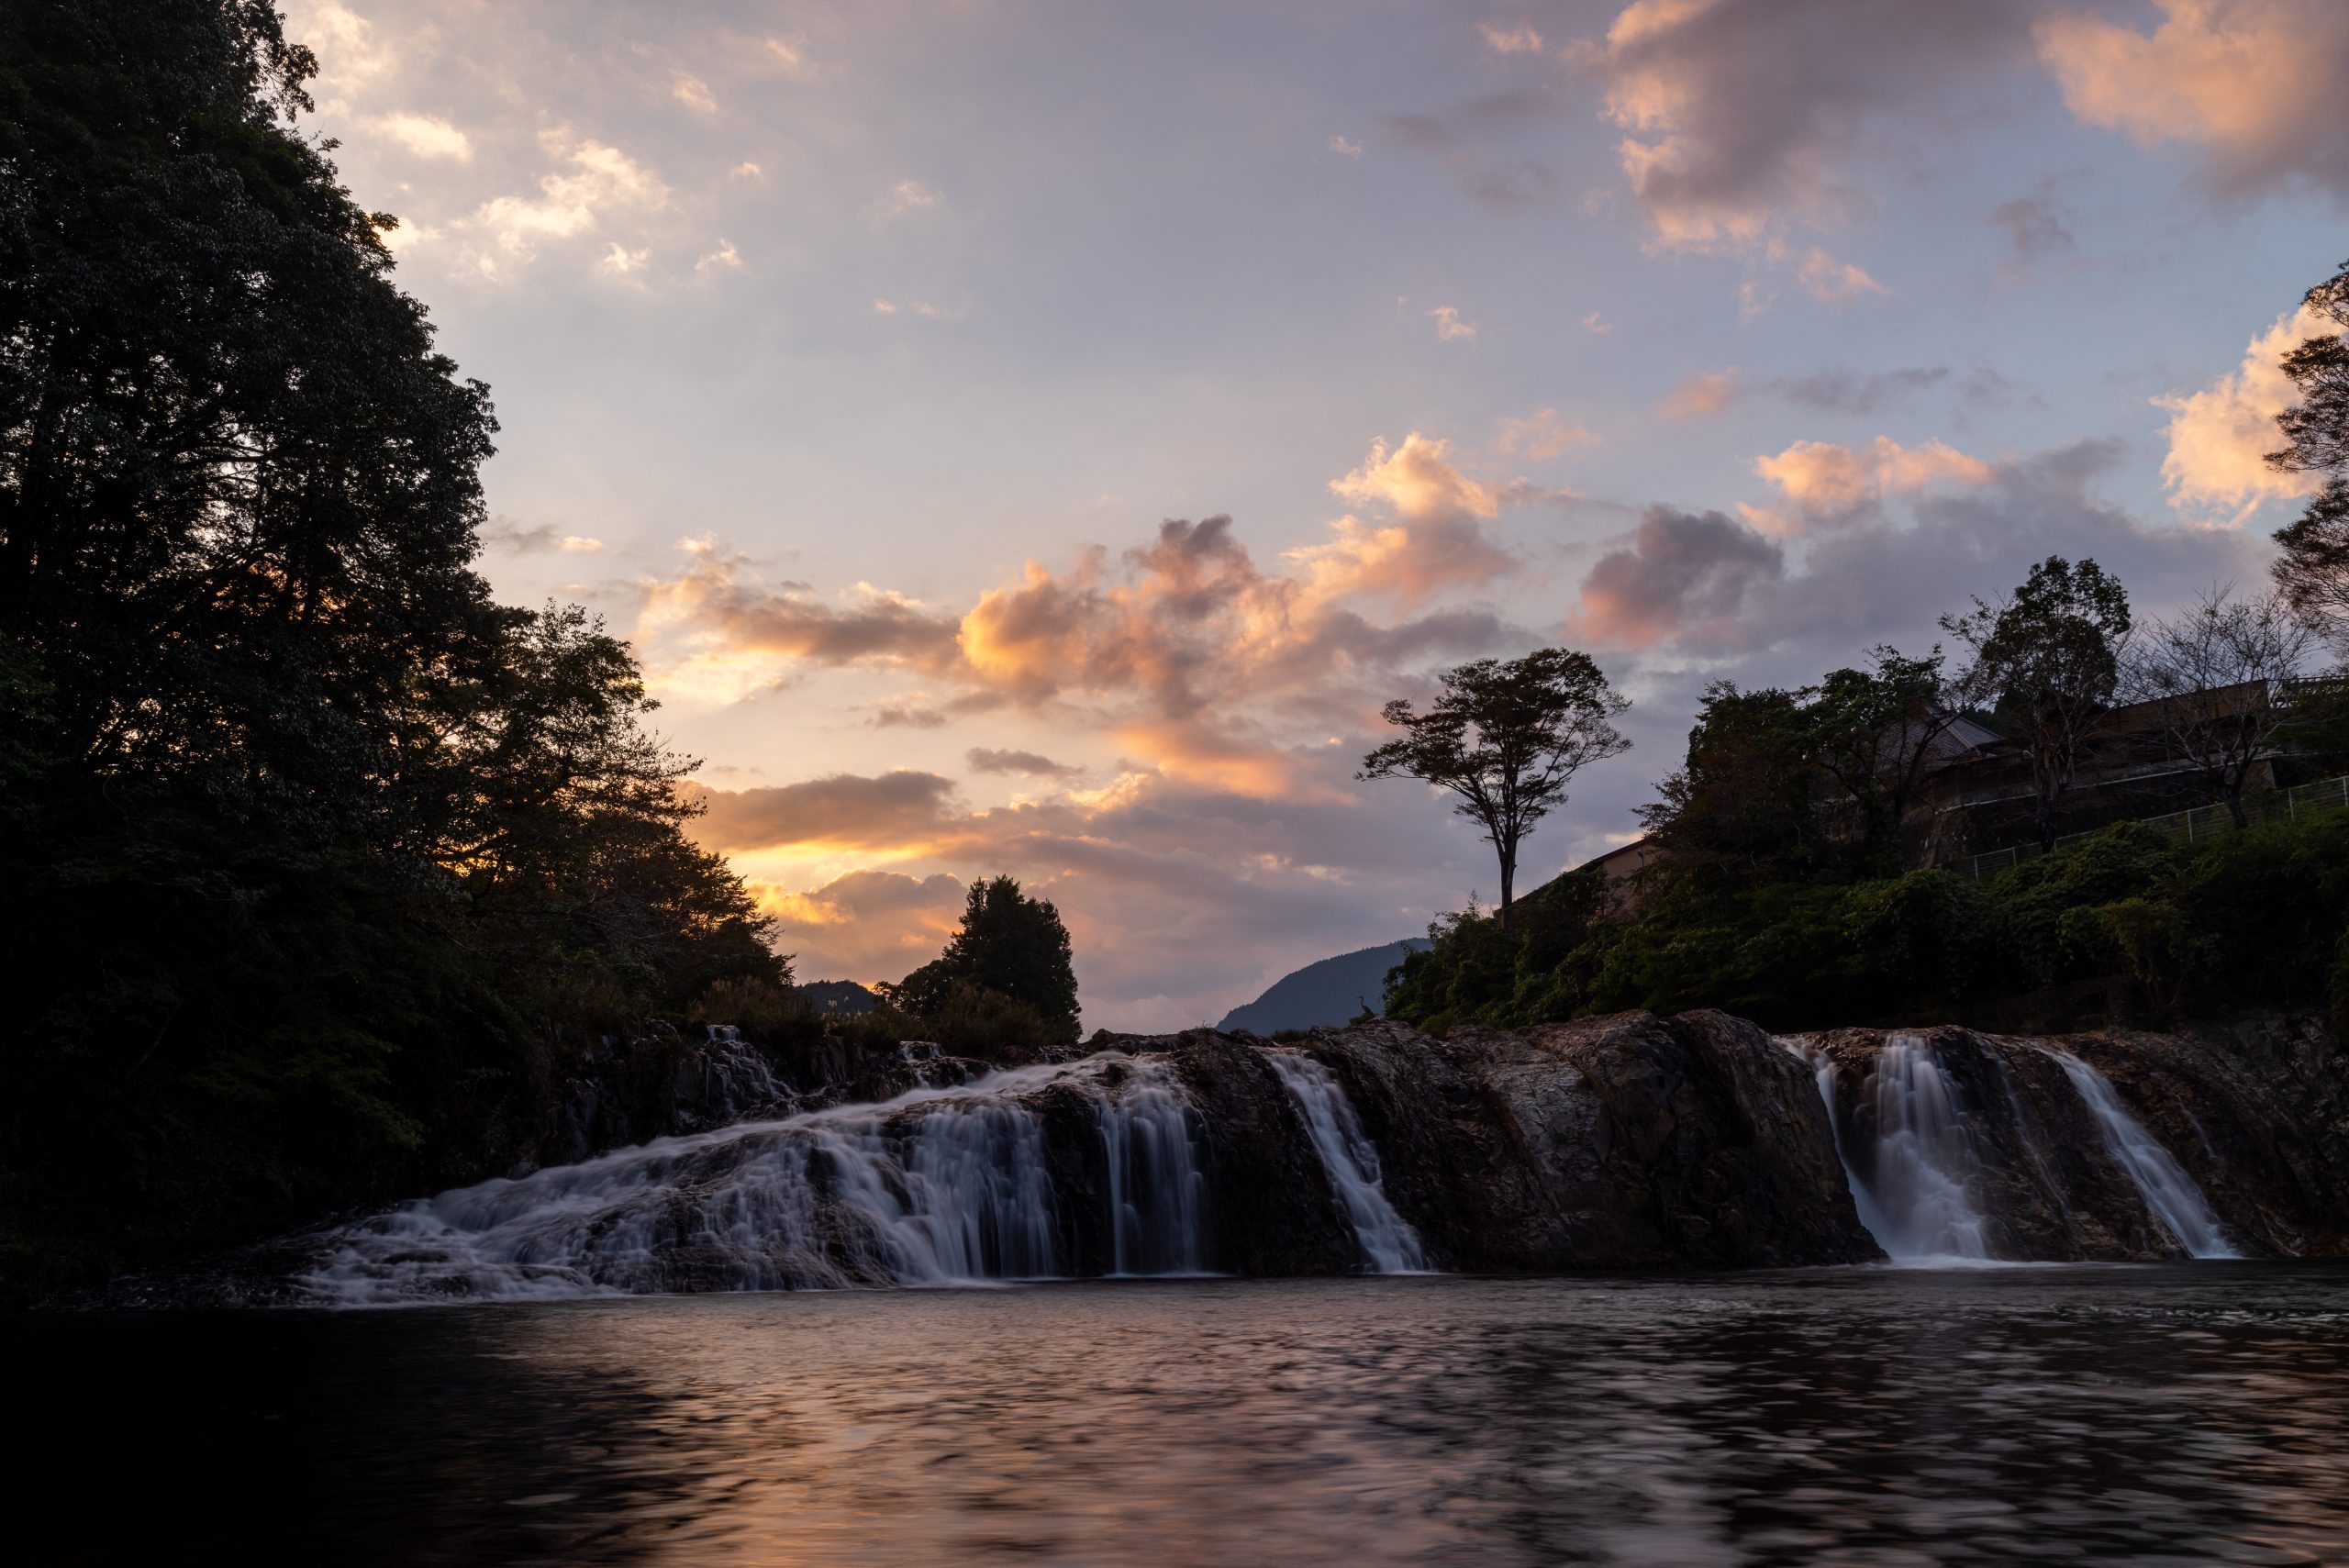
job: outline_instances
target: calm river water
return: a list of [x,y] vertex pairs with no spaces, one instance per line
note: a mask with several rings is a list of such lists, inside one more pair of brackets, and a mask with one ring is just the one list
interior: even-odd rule
[[9,1376],[20,1500],[7,1528],[12,1561],[618,1563],[1432,1563],[1787,1564],[2349,1562],[2349,1269],[2206,1262],[2172,1267],[1825,1271],[1663,1281],[1408,1279],[1075,1284],[985,1290],[668,1298],[367,1312],[19,1318]]

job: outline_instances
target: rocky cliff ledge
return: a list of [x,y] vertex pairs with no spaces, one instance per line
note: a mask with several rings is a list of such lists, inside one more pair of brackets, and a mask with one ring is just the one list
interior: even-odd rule
[[168,1281],[125,1282],[117,1303],[403,1301],[1149,1274],[1654,1271],[1914,1262],[2349,1256],[2349,1065],[2315,1022],[2271,1017],[2168,1035],[2099,1033],[2032,1040],[1948,1029],[1776,1037],[1721,1013],[1637,1014],[1511,1031],[1464,1028],[1440,1040],[1381,1020],[1285,1043],[1204,1029],[1166,1036],[1098,1036],[1070,1058],[999,1070],[916,1042],[797,1064],[796,1076],[725,1029],[683,1054],[662,1119],[694,1130],[423,1198]]
[[[1861,1223],[1840,1166],[1826,1110],[1806,1065],[1753,1025],[1712,1011],[1664,1019],[1643,1013],[1514,1031],[1463,1028],[1441,1041],[1386,1020],[1314,1034],[1303,1048],[1339,1079],[1376,1149],[1386,1195],[1420,1234],[1431,1267],[1483,1272],[1769,1266],[1865,1262],[1884,1256]],[[1204,1047],[1176,1041],[1177,1060]]]
[[[1710,1010],[1665,1018],[1642,1012],[1514,1031],[1464,1028],[1440,1040],[1386,1020],[1316,1032],[1295,1047],[1329,1068],[1361,1119],[1386,1198],[1420,1238],[1429,1267],[1478,1273],[1806,1265],[1902,1258],[2140,1262],[2179,1255],[2349,1256],[2349,1066],[2316,1019],[2269,1015],[2166,1035],[2118,1031],[2042,1038],[1991,1036],[1953,1027],[1916,1031],[1848,1030],[1780,1040],[1742,1020]],[[1328,1216],[1332,1201],[1255,1039],[1197,1030],[1172,1037],[1097,1037],[1092,1046],[1164,1055],[1191,1087],[1208,1130],[1218,1266],[1242,1273],[1324,1273],[1345,1250]]]

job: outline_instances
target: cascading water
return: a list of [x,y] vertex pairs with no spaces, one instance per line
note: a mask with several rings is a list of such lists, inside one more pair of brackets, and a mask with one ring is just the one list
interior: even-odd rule
[[[1991,1258],[1985,1218],[1973,1194],[1981,1180],[1980,1162],[1965,1127],[1956,1095],[1924,1038],[1897,1032],[1887,1037],[1867,1078],[1865,1095],[1874,1138],[1865,1177],[1852,1173],[1852,1190],[1863,1224],[1895,1262],[1978,1261]],[[1833,1116],[1832,1070],[1822,1063],[1820,1082]]]
[[[1078,1062],[998,1073],[968,1086],[917,1089],[883,1104],[841,1107],[652,1143],[413,1203],[338,1234],[302,1283],[328,1299],[362,1303],[685,1290],[815,1288],[1053,1276],[1072,1271],[1071,1248],[1111,1260],[1117,1273],[1195,1273],[1203,1266],[1203,1186],[1188,1101],[1163,1062],[1108,1053]],[[1091,1109],[1091,1127],[1062,1118],[1058,1152],[1076,1167],[1099,1162],[1107,1203],[1055,1187],[1051,1101],[1073,1095]]]
[[1343,1089],[1323,1063],[1299,1051],[1273,1051],[1267,1057],[1300,1108],[1330,1182],[1354,1231],[1364,1272],[1384,1273],[1419,1272],[1425,1269],[1424,1252],[1417,1231],[1397,1213],[1385,1195],[1378,1155]]
[[2200,1258],[2232,1258],[2240,1255],[2227,1240],[2223,1228],[2198,1185],[2175,1159],[2122,1103],[2109,1080],[2089,1064],[2067,1051],[2049,1051],[2095,1118],[2110,1153],[2136,1185],[2147,1207],[2190,1256]]
[[[729,1120],[754,1111],[774,1107],[790,1100],[790,1091],[775,1078],[766,1057],[741,1036],[736,1027],[709,1026],[706,1041],[681,1073],[680,1097],[687,1091],[718,1119]],[[682,1080],[689,1076],[698,1081],[689,1084]]]
[[1113,1224],[1113,1273],[1118,1275],[1199,1273],[1204,1269],[1201,1227],[1205,1184],[1196,1146],[1190,1105],[1162,1067],[1136,1065],[1127,1069],[1121,1097],[1102,1121]]

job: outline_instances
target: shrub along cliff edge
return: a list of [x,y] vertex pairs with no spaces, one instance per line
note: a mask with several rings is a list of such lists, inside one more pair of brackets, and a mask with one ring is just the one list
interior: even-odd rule
[[1781,1031],[1863,1025],[1963,1025],[2042,1031],[2109,1023],[2160,1028],[2249,1008],[2331,1008],[2339,1039],[2349,1008],[2349,812],[2251,828],[2189,846],[2136,823],[2116,824],[2059,851],[1980,880],[1940,868],[1853,880],[1739,878],[1716,866],[1655,867],[1637,913],[1610,912],[1597,872],[1570,873],[1520,900],[1509,933],[1475,908],[1436,922],[1431,950],[1411,955],[1390,976],[1387,1015],[1437,1033],[1467,1022],[1515,1027],[1643,1008],[1664,1013],[1718,1006]]

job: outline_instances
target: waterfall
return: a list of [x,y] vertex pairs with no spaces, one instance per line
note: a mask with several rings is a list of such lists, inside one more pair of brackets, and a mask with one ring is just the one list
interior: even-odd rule
[[2221,1223],[2193,1179],[2120,1099],[2110,1081],[2084,1061],[2066,1051],[2050,1051],[2095,1118],[2110,1153],[2132,1181],[2153,1214],[2191,1257],[2229,1259],[2240,1255],[2228,1241]]
[[732,1026],[708,1026],[705,1041],[680,1070],[679,1098],[695,1100],[723,1121],[789,1101],[790,1091],[775,1079],[766,1058]]
[[[1070,1247],[1113,1261],[1117,1273],[1191,1273],[1203,1268],[1204,1188],[1190,1104],[1164,1062],[1108,1052],[1081,1062],[996,1073],[969,1085],[918,1088],[883,1104],[842,1106],[656,1142],[414,1202],[335,1234],[302,1284],[328,1299],[360,1304],[472,1297],[544,1297],[674,1290],[815,1288],[1046,1277],[1072,1272]],[[1097,1162],[1107,1195],[1085,1190]],[[1091,1114],[1071,1118],[1063,1108],[1071,1096]]]
[[1104,1108],[1101,1126],[1106,1149],[1113,1226],[1113,1273],[1122,1276],[1140,1274],[1194,1274],[1204,1272],[1200,1224],[1206,1179],[1200,1172],[1189,1104],[1162,1065],[1139,1063],[1126,1070],[1122,1098]]
[[[1865,1096],[1874,1136],[1866,1176],[1853,1178],[1853,1194],[1863,1223],[1895,1262],[1978,1261],[1990,1258],[1986,1222],[1974,1196],[1982,1171],[1953,1086],[1923,1037],[1896,1032],[1887,1036],[1866,1081]],[[1832,1070],[1821,1068],[1821,1086],[1832,1104]]]
[[1426,1267],[1418,1232],[1396,1211],[1385,1194],[1377,1152],[1344,1091],[1323,1063],[1300,1051],[1272,1051],[1267,1057],[1301,1110],[1330,1185],[1354,1231],[1363,1272],[1383,1273],[1419,1272]]

